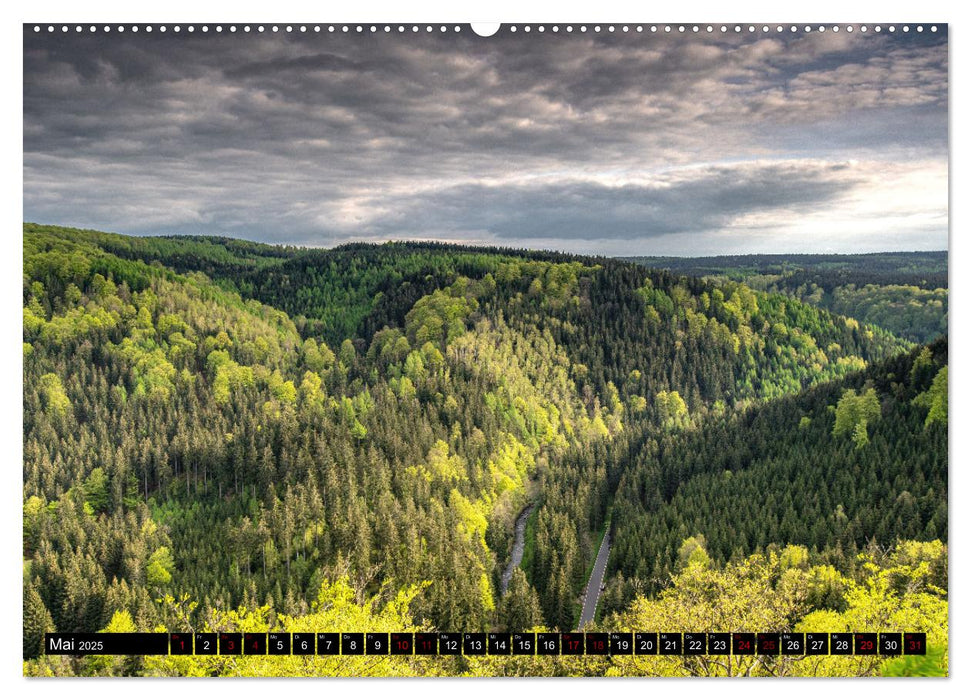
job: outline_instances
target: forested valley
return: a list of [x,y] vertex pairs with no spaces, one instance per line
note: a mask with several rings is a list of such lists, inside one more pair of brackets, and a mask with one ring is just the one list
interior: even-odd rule
[[[595,627],[875,631],[904,626],[925,631],[947,669],[947,400],[946,253],[943,291],[916,259],[922,286],[899,265],[875,281],[845,269],[838,285],[763,279],[650,267],[628,260],[425,243],[353,244],[329,250],[277,247],[222,238],[142,238],[25,223],[23,253],[24,464],[23,475],[24,666],[27,675],[727,675],[907,675],[904,661],[840,659],[729,669],[678,658],[613,662],[600,659],[278,659],[46,657],[39,652],[44,631],[209,630],[375,631],[575,629],[588,573],[605,530],[614,541]],[[504,595],[499,581],[512,544],[514,521],[529,503],[524,555]],[[891,286],[910,287],[903,318],[884,295]]]

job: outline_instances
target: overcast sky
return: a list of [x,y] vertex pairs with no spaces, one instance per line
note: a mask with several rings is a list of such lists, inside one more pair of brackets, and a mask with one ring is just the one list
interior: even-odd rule
[[352,240],[431,239],[617,255],[658,254],[689,255],[759,252],[856,252],[947,248],[947,31],[887,35],[868,32],[697,34],[508,32],[485,38],[463,33],[265,33],[35,33],[24,29],[24,220],[139,234],[218,234],[276,243],[328,246]]

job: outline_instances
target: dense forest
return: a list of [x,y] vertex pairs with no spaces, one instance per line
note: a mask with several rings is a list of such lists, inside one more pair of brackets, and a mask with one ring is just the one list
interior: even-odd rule
[[[893,616],[905,607],[943,645],[946,638],[947,432],[947,343],[932,339],[916,312],[909,330],[878,323],[874,305],[856,317],[816,298],[723,275],[702,278],[615,259],[419,243],[344,246],[331,250],[282,248],[221,238],[142,238],[25,223],[23,279],[24,391],[24,673],[118,675],[302,674],[448,675],[721,673],[693,667],[614,666],[593,660],[288,660],[286,668],[227,666],[217,659],[57,659],[39,655],[42,631],[275,629],[462,630],[574,629],[591,562],[606,528],[615,539],[598,625],[633,627],[709,577],[769,582],[791,606],[774,606],[773,629],[829,623],[864,629],[854,611],[870,604]],[[512,544],[514,520],[527,504],[536,504],[526,527],[525,557],[504,595],[498,582]],[[795,665],[777,674],[907,673],[892,665],[812,667]],[[879,279],[882,286],[914,282],[902,268]],[[913,297],[907,302],[934,308],[935,298]]]
[[605,598],[605,605],[620,610],[637,592],[654,592],[665,586],[671,574],[700,548],[706,557],[722,563],[779,542],[806,546],[823,561],[853,569],[857,554],[870,546],[896,539],[947,539],[946,343],[941,339],[929,347],[875,364],[864,372],[740,412],[713,417],[698,429],[667,433],[649,441],[627,466],[615,499],[616,541],[611,565],[617,576]]
[[761,255],[725,256],[706,258],[684,258],[642,257],[629,259],[652,268],[668,269],[686,275],[730,279],[743,282],[753,289],[787,294],[800,300],[886,329],[905,339],[925,343],[947,333],[948,290],[947,251],[927,252],[859,254],[855,255]]

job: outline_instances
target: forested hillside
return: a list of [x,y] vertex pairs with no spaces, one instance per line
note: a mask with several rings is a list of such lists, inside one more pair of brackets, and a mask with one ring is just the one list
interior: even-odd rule
[[666,586],[671,574],[693,556],[724,562],[768,546],[789,543],[806,547],[843,571],[855,569],[857,553],[898,538],[947,541],[947,343],[942,340],[928,347],[875,364],[864,372],[734,414],[714,416],[698,429],[669,432],[648,441],[626,468],[614,503],[616,542],[611,563],[615,576],[605,597],[606,608],[621,610],[636,593],[655,592]]
[[851,255],[750,255],[703,258],[659,258],[642,257],[629,259],[652,268],[668,269],[683,274],[695,276],[730,279],[742,282],[754,289],[787,294],[805,302],[882,327],[903,338],[917,342],[929,342],[938,336],[947,334],[948,290],[947,251],[887,253]]
[[[140,629],[300,628],[337,604],[359,624],[461,630],[574,627],[588,568],[609,517],[617,534],[606,607],[621,612],[640,595],[659,595],[677,570],[682,542],[701,533],[711,566],[759,554],[769,545],[804,545],[809,555],[863,580],[851,554],[870,544],[890,550],[901,540],[946,539],[946,342],[921,351],[887,330],[733,280],[701,280],[611,259],[424,244],[351,245],[328,251],[277,248],[226,239],[146,239],[28,224],[24,225],[24,655],[36,657],[42,630],[95,631],[110,625]],[[524,562],[504,597],[498,588],[516,517],[532,501]],[[27,671],[184,674],[236,671],[176,665],[74,668],[42,659]],[[732,507],[746,511],[737,528],[708,515]],[[442,673],[551,672],[449,666]]]

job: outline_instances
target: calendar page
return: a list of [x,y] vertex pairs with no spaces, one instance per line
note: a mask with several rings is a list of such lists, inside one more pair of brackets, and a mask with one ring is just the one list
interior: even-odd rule
[[944,23],[160,23],[29,23],[23,24],[23,479],[23,672],[24,676],[245,677],[859,677],[948,675],[948,25]]

